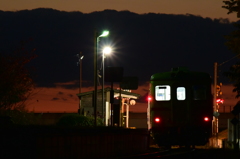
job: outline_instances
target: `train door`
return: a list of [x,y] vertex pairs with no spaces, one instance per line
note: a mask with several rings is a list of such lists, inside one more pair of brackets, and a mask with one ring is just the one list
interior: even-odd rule
[[[161,125],[162,128],[165,125],[169,125],[169,121],[171,114],[171,84],[169,84],[169,82],[156,81],[158,82],[153,81],[155,82],[153,83],[150,91],[151,101],[148,102],[148,111],[150,116],[150,120],[149,124],[151,129],[151,126],[155,127],[159,127]],[[157,121],[155,120],[159,120],[159,122]]]
[[188,102],[189,96],[188,89],[189,86],[183,83],[179,82],[175,82],[172,87],[172,107],[172,120],[174,124],[178,126],[182,126],[186,125],[186,124],[189,119],[189,100]]
[[208,118],[210,121],[212,114],[211,108],[212,110],[211,104],[212,106],[211,95],[207,92],[211,92],[208,89],[207,84],[205,83],[197,83],[192,85],[192,101],[193,105],[191,113],[194,123],[200,123],[204,122],[204,118]]

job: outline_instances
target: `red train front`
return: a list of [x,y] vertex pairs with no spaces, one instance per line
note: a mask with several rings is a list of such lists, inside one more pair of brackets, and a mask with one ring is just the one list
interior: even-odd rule
[[165,146],[169,147],[173,145],[187,146],[194,145],[204,145],[207,143],[212,131],[213,102],[211,91],[211,80],[210,76],[206,73],[200,72],[192,72],[185,68],[175,68],[170,72],[164,72],[155,74],[151,76],[150,85],[149,101],[148,110],[148,126],[154,139],[159,146]]

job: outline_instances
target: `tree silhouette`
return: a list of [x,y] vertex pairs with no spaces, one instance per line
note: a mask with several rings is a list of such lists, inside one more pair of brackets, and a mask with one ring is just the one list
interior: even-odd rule
[[29,97],[34,86],[34,83],[30,75],[30,72],[26,65],[36,56],[33,53],[34,50],[28,51],[24,48],[25,44],[25,42],[23,42],[20,48],[15,51],[11,53],[0,53],[0,109],[17,109],[19,110],[24,109],[24,104],[27,98]]
[[227,41],[225,44],[228,48],[228,49],[237,54],[240,54],[240,44],[239,46],[240,42],[240,24],[236,23],[232,24],[238,29],[234,31],[233,31],[228,35],[224,36]]
[[238,94],[234,97],[239,98],[240,96],[240,62],[235,63],[237,64],[231,66],[228,72],[225,72],[224,75],[228,77],[233,83],[234,88],[233,91],[234,92],[235,92]]
[[[225,36],[225,38],[227,41],[225,44],[228,48],[230,50],[240,56],[240,24],[236,23],[232,24],[238,29]],[[235,63],[237,64],[231,66],[228,72],[225,72],[224,75],[228,77],[233,83],[234,89],[232,91],[237,93],[236,98],[240,97],[240,62]],[[229,10],[228,14],[235,12],[237,12],[239,18],[240,16],[240,1],[238,0],[231,0],[229,1],[222,1],[224,2],[226,6],[221,6],[224,8]]]
[[223,1],[224,4],[225,2],[225,6],[222,6],[222,8],[228,9],[228,13],[227,14],[233,13],[234,12],[238,12],[238,17],[240,17],[240,12],[239,14],[240,10],[240,1],[238,0],[232,0],[228,1]]

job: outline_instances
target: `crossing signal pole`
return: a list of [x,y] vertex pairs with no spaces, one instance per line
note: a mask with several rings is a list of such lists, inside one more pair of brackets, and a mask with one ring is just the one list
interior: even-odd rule
[[218,83],[218,67],[222,65],[223,63],[219,65],[216,61],[214,64],[214,73],[213,90],[214,90],[213,93],[213,127],[212,125],[213,129],[213,134],[216,138],[216,147],[218,147],[218,130],[219,132],[218,127],[219,123],[218,122],[218,118],[220,114],[219,113],[219,108],[220,104],[222,104],[223,103],[221,87],[222,87],[222,83]]
[[219,106],[222,102],[223,104],[223,99],[221,97],[222,93],[221,89],[222,83],[219,83],[218,85],[218,66],[220,66],[216,61],[214,64],[214,73],[213,90],[214,90],[213,93],[213,134],[216,138],[216,147],[218,147],[218,130],[219,132],[218,127],[219,123],[218,122],[218,118],[220,114],[219,113]]
[[218,105],[216,101],[217,97],[217,88],[219,87],[217,87],[218,69],[218,64],[216,61],[214,64],[214,74],[213,89],[214,90],[213,93],[213,113],[214,111],[213,118],[213,134],[216,138],[216,147],[218,147],[218,118],[219,114],[218,109]]

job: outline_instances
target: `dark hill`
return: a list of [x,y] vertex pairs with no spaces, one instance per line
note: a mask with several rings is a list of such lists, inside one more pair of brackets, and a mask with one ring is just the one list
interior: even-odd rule
[[[50,9],[38,8],[40,9],[18,11],[16,12],[6,12],[0,11],[0,52],[9,52],[16,48],[22,40],[33,39],[28,45],[29,48],[36,48],[37,59],[33,60],[33,64],[36,69],[36,81],[39,86],[50,86],[57,82],[64,82],[78,80],[79,76],[79,70],[76,64],[78,60],[76,56],[80,51],[84,54],[83,65],[83,80],[93,81],[93,46],[94,28],[100,32],[107,28],[110,32],[109,38],[100,38],[99,46],[100,50],[104,44],[111,44],[114,48],[114,52],[112,56],[106,59],[106,65],[117,66],[124,66],[124,75],[131,75],[138,76],[141,81],[149,80],[153,73],[164,71],[169,71],[172,67],[181,66],[186,66],[195,71],[205,71],[212,74],[214,62],[223,62],[234,56],[224,45],[225,40],[223,36],[228,34],[235,29],[231,23],[226,19],[217,19],[203,18],[199,16],[189,15],[178,15],[156,14],[152,13],[146,14],[137,14],[127,11],[122,11],[108,10],[86,14],[79,12],[66,12]],[[221,70],[226,70],[233,61],[225,65]]]

